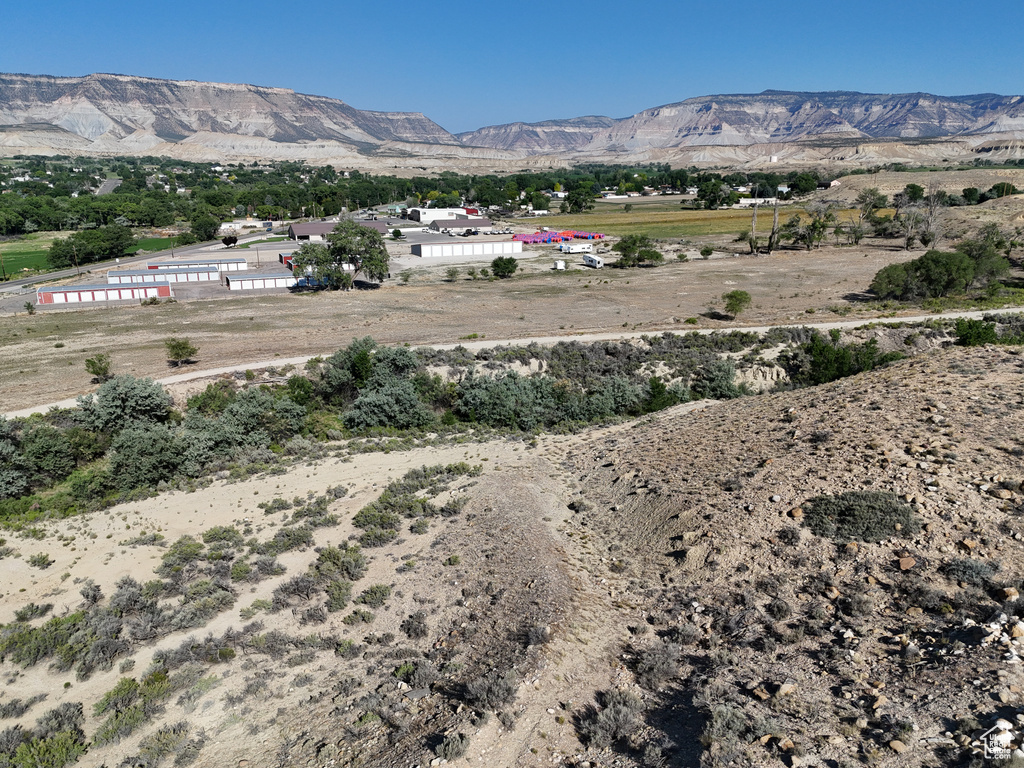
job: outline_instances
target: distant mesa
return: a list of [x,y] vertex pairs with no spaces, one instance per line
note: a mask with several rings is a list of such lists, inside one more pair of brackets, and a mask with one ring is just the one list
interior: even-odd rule
[[79,78],[0,73],[0,153],[56,153],[66,151],[111,155],[157,154],[196,160],[269,158],[374,168],[416,167],[429,170],[547,167],[578,162],[767,163],[772,155],[785,163],[870,163],[878,154],[888,161],[970,156],[980,151],[1019,156],[1024,135],[1024,98],[992,94],[946,97],[923,93],[884,95],[841,91],[808,93],[772,90],[761,93],[705,96],[649,109],[625,118],[595,116],[490,126],[454,135],[420,113],[361,111],[340,100],[253,85],[179,81],[111,74],[93,74]]

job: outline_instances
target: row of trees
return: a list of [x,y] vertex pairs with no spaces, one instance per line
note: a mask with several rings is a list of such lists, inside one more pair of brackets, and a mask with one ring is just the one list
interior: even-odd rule
[[953,251],[930,250],[918,259],[885,267],[876,274],[869,289],[882,299],[918,300],[962,294],[972,288],[998,288],[998,279],[1008,272],[1010,265],[1007,258],[1015,243],[1004,235],[995,225],[986,225],[976,239],[966,239],[957,243]]

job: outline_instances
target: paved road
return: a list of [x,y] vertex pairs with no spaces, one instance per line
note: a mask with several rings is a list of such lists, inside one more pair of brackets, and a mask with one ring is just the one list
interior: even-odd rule
[[[960,318],[981,319],[984,315],[1021,313],[1021,307],[997,310],[972,311],[893,318],[876,318],[820,323],[787,323],[774,326],[754,326],[723,329],[695,329],[688,331],[678,329],[652,330],[641,332],[619,332],[508,339],[485,339],[444,344],[416,345],[441,350],[449,350],[462,347],[472,352],[501,345],[523,346],[533,343],[544,345],[552,345],[562,341],[578,341],[584,343],[625,340],[657,335],[664,332],[709,334],[736,331],[766,333],[773,327],[806,327],[824,331],[835,329],[850,329],[874,323],[889,322],[911,323],[937,319],[953,319]],[[234,373],[247,370],[257,370],[272,367],[280,368],[290,365],[300,367],[317,355],[258,361],[218,368],[189,371],[157,379],[158,384],[171,384]],[[25,417],[36,413],[45,413],[53,408],[70,408],[76,405],[77,399],[73,398],[53,403],[36,406],[3,414],[9,418]],[[337,350],[329,350],[318,356],[327,357]]]
[[123,179],[117,178],[112,179],[108,179],[102,182],[100,186],[95,193],[96,196],[106,195],[111,193],[121,185]]

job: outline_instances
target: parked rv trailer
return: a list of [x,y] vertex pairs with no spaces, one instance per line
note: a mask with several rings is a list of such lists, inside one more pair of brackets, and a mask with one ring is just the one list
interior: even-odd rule
[[584,265],[590,267],[597,269],[603,268],[604,262],[602,257],[584,253],[583,260]]

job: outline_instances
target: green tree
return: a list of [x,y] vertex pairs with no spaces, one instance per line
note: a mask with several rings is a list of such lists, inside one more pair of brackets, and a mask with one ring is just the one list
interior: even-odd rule
[[458,268],[453,266],[454,267],[449,267],[446,271],[446,280],[449,282],[455,282],[459,276],[460,272]]
[[168,360],[176,366],[186,363],[192,362],[194,357],[198,351],[198,347],[194,346],[188,338],[170,338],[164,342],[166,347]]
[[515,273],[518,268],[518,263],[514,257],[508,256],[503,257],[498,257],[493,260],[491,267],[494,275],[499,278],[504,278],[509,277]]
[[888,206],[888,198],[877,189],[872,187],[862,190],[855,199],[855,204],[859,210],[859,221],[862,223],[866,222],[872,225],[875,221],[879,210]]
[[105,353],[99,353],[93,357],[85,360],[85,368],[88,373],[93,376],[93,383],[99,383],[104,382],[111,378],[110,370],[111,368],[111,359],[109,354]]
[[351,221],[341,221],[328,236],[330,254],[336,264],[348,263],[354,265],[356,274],[361,273],[369,280],[380,283],[387,277],[389,270],[389,256],[381,234],[375,230]]
[[962,194],[967,205],[977,205],[980,201],[981,194],[978,188],[971,187],[962,189]]
[[910,183],[905,186],[903,193],[908,203],[914,203],[923,202],[925,195],[925,189],[920,185],[914,183]]
[[337,290],[344,287],[343,278],[352,271],[346,270],[347,262],[340,262],[332,255],[328,246],[321,243],[305,242],[300,247],[293,255],[293,273],[298,277],[305,276],[312,284],[331,290]]
[[585,184],[581,184],[568,192],[565,201],[566,212],[571,213],[583,213],[594,208],[594,203],[595,195],[591,187]]
[[611,248],[621,254],[619,259],[613,265],[619,267],[654,266],[660,264],[665,260],[663,254],[656,249],[654,243],[648,235],[632,234],[624,237]]
[[220,221],[209,214],[200,214],[192,221],[191,230],[192,235],[200,242],[208,241],[214,239],[220,227]]
[[722,295],[726,313],[734,318],[744,311],[751,303],[752,299],[748,292],[741,290],[733,290]]

